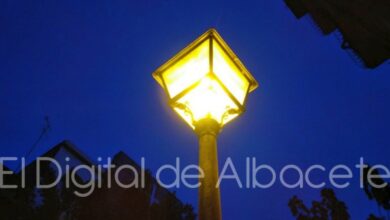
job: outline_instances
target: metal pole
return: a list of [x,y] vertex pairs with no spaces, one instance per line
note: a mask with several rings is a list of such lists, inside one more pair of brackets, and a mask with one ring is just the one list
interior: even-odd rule
[[199,220],[221,220],[221,211],[220,194],[219,187],[217,187],[218,175],[217,141],[217,137],[220,130],[219,124],[214,120],[210,118],[205,118],[196,123],[195,128],[195,132],[197,133],[199,140],[199,167],[203,170],[204,174],[204,178],[199,179],[201,184],[199,188],[199,211],[198,209]]

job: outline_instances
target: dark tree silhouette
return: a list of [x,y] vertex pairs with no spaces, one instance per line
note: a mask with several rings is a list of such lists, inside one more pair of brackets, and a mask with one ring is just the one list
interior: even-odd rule
[[321,201],[312,201],[312,207],[308,208],[303,202],[303,201],[296,196],[293,196],[290,200],[288,204],[292,214],[298,220],[330,220],[328,219],[337,220],[349,220],[350,218],[347,207],[344,202],[338,200],[333,190],[331,189],[323,189],[321,192]]
[[370,214],[367,220],[384,220],[384,218],[382,217],[378,217],[372,214]]
[[[370,200],[373,200],[377,203],[379,215],[382,217],[381,208],[382,208],[386,211],[387,215],[387,219],[389,219],[388,212],[390,209],[390,186],[383,179],[379,177],[380,175],[379,171],[376,169],[372,169],[371,165],[364,168],[363,173],[363,178],[364,190],[367,196]],[[371,176],[376,175],[374,176],[378,176],[378,178],[371,178],[371,184],[368,177],[370,171]],[[381,185],[385,185],[385,187],[376,187],[374,186],[379,186]]]

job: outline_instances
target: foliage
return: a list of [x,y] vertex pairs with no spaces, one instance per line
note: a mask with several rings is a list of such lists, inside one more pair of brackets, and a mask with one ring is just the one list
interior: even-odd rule
[[333,190],[331,189],[323,189],[321,192],[321,201],[312,201],[312,207],[307,207],[303,202],[303,201],[296,196],[292,197],[289,202],[288,205],[294,217],[298,220],[326,220],[330,219],[335,220],[346,220],[350,219],[347,207],[344,202],[338,200]]

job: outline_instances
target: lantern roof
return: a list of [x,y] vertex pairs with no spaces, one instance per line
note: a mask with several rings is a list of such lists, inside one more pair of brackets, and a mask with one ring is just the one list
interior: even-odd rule
[[160,75],[165,70],[175,63],[180,60],[184,57],[190,52],[206,40],[210,38],[215,39],[219,43],[226,53],[235,64],[241,71],[241,73],[247,77],[250,82],[249,93],[256,89],[259,85],[255,78],[253,76],[247,69],[243,64],[238,57],[223,39],[215,28],[211,28],[200,36],[195,40],[170,59],[162,65],[155,71],[153,72],[153,76],[158,83],[164,88],[164,84]]

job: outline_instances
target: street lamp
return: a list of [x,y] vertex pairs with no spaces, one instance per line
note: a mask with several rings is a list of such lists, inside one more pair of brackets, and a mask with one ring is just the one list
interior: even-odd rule
[[204,173],[204,178],[201,178],[199,192],[199,220],[217,220],[221,219],[220,192],[217,186],[218,176],[217,137],[223,126],[244,112],[248,94],[258,87],[258,83],[241,62],[215,29],[210,29],[156,70],[152,75],[163,88],[168,96],[169,104],[179,115],[195,132],[199,138],[199,164]]

